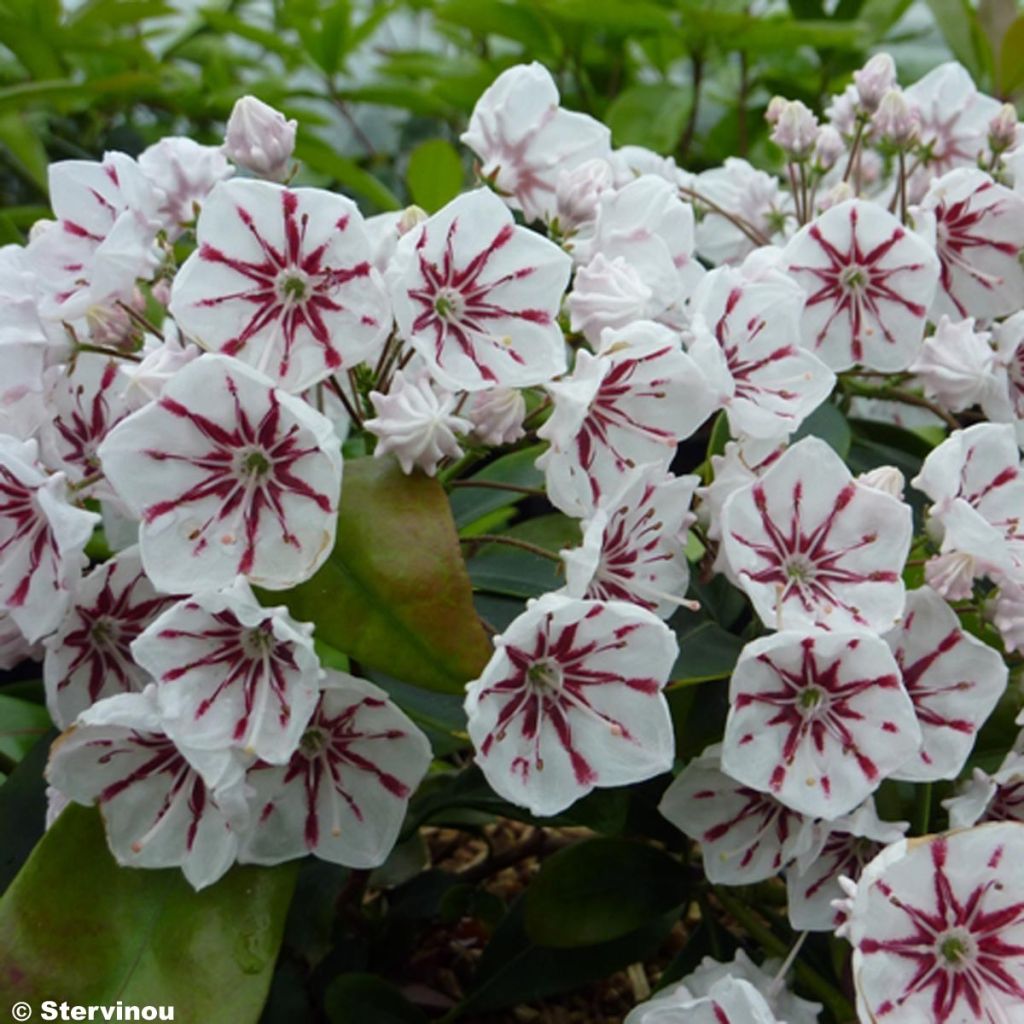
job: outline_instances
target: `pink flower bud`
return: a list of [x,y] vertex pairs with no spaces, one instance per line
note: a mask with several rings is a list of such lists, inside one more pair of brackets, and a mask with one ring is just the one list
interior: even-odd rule
[[813,151],[819,130],[817,119],[811,110],[799,100],[785,102],[777,119],[770,139],[784,150],[791,159],[804,159]]
[[767,107],[765,113],[765,119],[768,124],[775,126],[778,122],[789,101],[781,95],[777,95],[772,98]]
[[859,475],[857,479],[861,483],[888,494],[898,499],[903,500],[905,481],[904,474],[897,468],[890,465],[883,465]]
[[1016,145],[1018,133],[1018,119],[1015,107],[1009,103],[1004,103],[997,114],[989,123],[989,144],[992,150],[999,152],[1012,148]]
[[244,96],[236,102],[227,124],[224,147],[224,152],[233,162],[259,176],[270,180],[281,181],[285,178],[294,148],[297,123],[293,120],[286,120],[283,114],[253,96]]
[[920,114],[908,101],[903,91],[898,88],[892,88],[886,92],[878,104],[871,121],[873,127],[880,137],[896,145],[905,146],[918,136],[920,129]]
[[973,592],[973,580],[978,571],[975,558],[967,553],[952,551],[930,558],[925,566],[925,578],[927,583],[944,598],[951,601],[965,600],[971,597]]
[[817,138],[814,153],[814,161],[821,169],[826,171],[832,168],[845,151],[846,147],[841,135],[831,124],[820,127]]
[[892,57],[887,53],[879,53],[874,56],[858,71],[853,74],[854,82],[861,105],[869,112],[875,111],[883,98],[896,84],[896,68]]

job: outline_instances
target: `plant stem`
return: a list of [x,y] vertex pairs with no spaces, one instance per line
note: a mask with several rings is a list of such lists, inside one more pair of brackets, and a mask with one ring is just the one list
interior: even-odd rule
[[120,350],[106,347],[89,343],[76,342],[76,352],[94,353],[107,356],[111,358],[122,359],[138,363],[142,361],[143,358],[133,353],[124,352]]
[[519,538],[504,535],[480,534],[471,537],[460,538],[460,542],[465,544],[494,543],[502,544],[520,549],[554,562],[561,562],[560,557],[554,552]]
[[677,150],[679,163],[683,163],[687,157],[695,135],[704,69],[704,59],[702,54],[694,53],[691,57],[691,74],[692,100],[687,122]]
[[129,317],[134,322],[145,331],[154,335],[161,341],[165,341],[163,332],[146,317],[121,300],[117,300],[116,305],[124,311]]
[[843,389],[847,394],[892,401],[926,409],[943,420],[951,430],[959,430],[961,425],[958,420],[947,411],[924,397],[897,387],[888,386],[872,387],[859,384],[855,381],[847,379],[842,382]]
[[539,488],[493,481],[469,479],[455,479],[448,484],[450,488],[480,488],[507,491],[534,496],[545,497],[545,490]]
[[915,824],[919,835],[928,835],[930,831],[930,823],[933,789],[932,783],[923,783],[918,786],[915,810],[917,820]]
[[358,428],[362,428],[363,422],[359,414],[345,393],[343,387],[333,375],[327,379],[332,389],[344,406],[351,420]]
[[716,213],[732,223],[749,239],[759,246],[764,246],[770,244],[770,239],[754,226],[739,216],[728,211],[702,193],[690,187],[680,186],[679,191],[688,198],[707,207],[711,211]]

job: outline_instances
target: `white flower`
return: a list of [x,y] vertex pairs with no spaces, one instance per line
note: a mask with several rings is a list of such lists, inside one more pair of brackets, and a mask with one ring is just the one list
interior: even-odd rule
[[279,181],[286,177],[294,148],[297,124],[294,120],[286,120],[283,114],[250,94],[237,100],[227,123],[223,150],[227,157],[240,166],[263,178]]
[[382,865],[396,842],[411,795],[427,770],[432,755],[426,736],[376,686],[340,671],[327,671],[318,704],[289,761],[280,767],[257,762],[246,779],[254,791],[254,821],[238,859],[245,863],[274,864],[311,853],[323,859],[361,870]]
[[457,458],[463,453],[455,433],[468,434],[473,428],[472,421],[454,413],[456,399],[450,392],[434,387],[428,375],[424,373],[407,377],[402,371],[397,371],[391,381],[388,394],[372,391],[370,397],[377,415],[364,423],[367,430],[379,439],[373,454],[378,457],[394,453],[406,474],[418,468],[431,476],[435,474],[439,463],[445,458]]
[[996,355],[990,343],[991,332],[975,330],[975,320],[971,318],[955,322],[943,314],[939,321],[934,334],[925,340],[918,355],[908,368],[922,383],[926,395],[951,411],[959,412],[983,401],[1006,386],[996,361]]
[[891,55],[882,51],[872,56],[860,70],[854,72],[853,80],[861,106],[869,113],[877,108],[885,95],[896,85],[896,70],[895,63]]
[[838,455],[822,440],[808,436],[792,446],[757,479],[732,493],[721,513],[722,550],[733,578],[746,591],[763,622],[771,628],[822,628],[884,630],[891,628],[902,612],[905,597],[901,571],[910,547],[912,532],[910,507],[882,491],[856,481]]
[[478,391],[492,386],[521,387],[542,383],[565,371],[565,343],[556,318],[570,272],[571,260],[560,248],[538,234],[516,225],[507,207],[489,190],[477,190],[460,196],[400,239],[387,276],[399,332],[423,358],[435,379],[452,390]]
[[918,110],[910,104],[904,92],[898,88],[891,88],[884,94],[871,119],[871,124],[877,137],[897,146],[905,146],[915,140],[920,130],[920,118]]
[[623,256],[610,259],[600,252],[576,272],[567,302],[572,329],[581,332],[589,341],[598,342],[604,329],[621,329],[642,318],[644,313],[652,304],[653,289],[643,280],[642,273]]
[[816,143],[819,129],[817,118],[809,108],[799,100],[784,100],[773,123],[773,130],[770,137],[772,141],[783,149],[788,159],[798,161],[805,160],[813,151]]
[[1004,645],[1007,651],[1024,651],[1024,586],[1007,582],[999,590],[995,598],[991,616],[993,623],[999,631]]
[[889,465],[882,465],[860,474],[857,478],[857,482],[881,491],[901,501],[904,499],[905,478],[903,474],[897,467]]
[[206,783],[194,767],[191,752],[183,752],[164,734],[152,687],[141,693],[127,693],[107,698],[81,714],[76,724],[54,743],[45,775],[52,786],[78,803],[100,806],[109,846],[117,862],[125,866],[149,868],[180,867],[193,888],[200,889],[218,880],[236,859],[240,831],[246,826],[249,814],[244,791],[244,763],[228,751],[214,752],[198,758],[210,783]]
[[891,371],[905,368],[916,354],[939,276],[939,263],[934,251],[921,237],[904,228],[897,218],[875,203],[853,199],[830,208],[794,235],[782,253],[782,266],[797,280],[807,295],[803,321],[803,343],[837,371],[859,364],[877,370]]
[[614,187],[614,172],[610,162],[603,158],[595,158],[584,162],[569,170],[560,171],[556,187],[556,215],[559,232],[564,236],[572,236],[591,227],[597,214],[601,195]]
[[557,814],[594,788],[625,785],[657,775],[671,767],[675,744],[668,707],[662,691],[679,650],[674,635],[656,616],[642,608],[622,602],[582,601],[548,593],[535,601],[495,641],[495,652],[481,676],[467,686],[466,707],[469,734],[476,751],[476,760],[495,793],[541,817]]
[[264,588],[285,589],[310,577],[329,555],[333,545],[342,471],[341,453],[330,421],[301,400],[274,388],[269,380],[233,358],[205,354],[180,370],[157,400],[121,421],[98,449],[104,472],[117,494],[141,520],[140,541],[144,569],[158,588],[177,593],[228,585],[239,573]]
[[383,281],[371,262],[372,253],[359,210],[349,198],[316,189],[288,189],[266,182],[238,179],[219,183],[205,202],[196,227],[198,246],[179,271],[173,283],[170,310],[182,331],[207,348],[234,356],[268,375],[287,391],[298,392],[338,371],[375,356],[391,328],[390,308]]
[[173,321],[164,323],[163,340],[147,334],[140,354],[141,362],[127,362],[118,367],[121,386],[119,397],[134,410],[160,397],[167,384],[182,368],[202,354],[201,348],[182,338]]
[[495,387],[471,394],[466,407],[466,416],[472,424],[472,433],[477,440],[486,445],[510,445],[524,436],[523,420],[526,414],[526,404],[521,392],[512,388]]
[[505,197],[513,209],[521,210],[526,220],[550,219],[556,212],[556,189],[560,175],[594,158],[610,156],[610,132],[607,127],[587,115],[562,109],[557,87],[549,72],[538,62],[525,65],[516,65],[501,73],[479,98],[472,113],[467,130],[459,138],[479,157],[481,177]]
[[793,809],[810,816],[833,819],[850,812],[911,757],[921,744],[921,734],[910,698],[901,683],[898,666],[885,642],[869,633],[783,631],[746,644],[730,680],[730,710],[725,729],[722,758],[723,769],[737,780],[771,795]]
[[84,549],[100,516],[69,504],[66,480],[63,473],[47,475],[37,463],[37,443],[0,435],[0,606],[8,613],[30,642],[36,641],[56,628],[62,619],[86,561]]
[[775,1016],[762,995],[747,981],[727,976],[715,983],[704,997],[695,997],[682,985],[676,986],[667,993],[660,994],[634,1008],[625,1019],[624,1024],[675,1024],[680,1021],[689,1024],[783,1024]]
[[711,483],[696,490],[700,502],[699,514],[707,529],[708,537],[713,540],[721,540],[721,513],[726,502],[732,494],[758,478],[786,449],[785,442],[773,439],[765,441],[744,438],[740,441],[727,441],[723,454],[710,456],[713,475]]

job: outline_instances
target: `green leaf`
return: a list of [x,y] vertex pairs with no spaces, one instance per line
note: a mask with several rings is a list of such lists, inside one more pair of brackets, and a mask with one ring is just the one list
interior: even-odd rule
[[434,689],[460,693],[465,683],[478,675],[491,655],[491,645],[475,611],[470,587],[445,493],[438,482],[421,474],[406,476],[392,459],[367,458],[346,461],[335,549],[313,579],[288,592],[263,595],[268,604],[284,602],[298,619],[314,623],[319,639],[367,665],[403,681]]
[[[564,585],[561,562],[513,546],[495,542],[486,544],[466,562],[471,580],[475,588],[510,596],[533,597],[559,588]],[[580,543],[579,524],[563,515],[557,514],[534,518],[503,531],[501,535],[521,540],[555,553],[562,549],[576,546]]]
[[[537,445],[500,457],[463,483],[469,484],[472,480],[508,484],[520,487],[543,488],[544,475],[535,465],[536,458],[545,450],[545,445]],[[513,505],[523,500],[527,495],[513,491],[505,491],[495,488],[462,486],[452,490],[450,500],[455,521],[460,530],[471,525],[490,512]]]
[[24,117],[12,112],[0,117],[0,143],[10,154],[19,169],[27,177],[45,194],[48,187],[47,173],[48,157],[36,130],[28,123]]
[[740,638],[714,622],[705,620],[684,632],[678,630],[679,654],[670,678],[672,686],[691,685],[729,677],[744,644]]
[[398,210],[403,205],[396,195],[379,180],[352,160],[337,153],[331,146],[307,132],[300,132],[295,147],[295,157],[304,162],[312,169],[369,200],[382,210]]
[[47,832],[0,901],[0,972],[6,998],[38,1004],[42,999],[72,994],[77,1003],[110,1005],[119,999],[127,1004],[174,1005],[178,1020],[244,1024],[257,1021],[269,986],[295,878],[296,864],[273,868],[235,867],[222,880],[197,894],[178,871],[119,868],[109,852],[97,810],[71,804]]
[[410,1024],[428,1024],[428,1018],[421,1010],[409,1003],[395,987],[379,977],[369,974],[346,974],[335,978],[326,989],[324,1000],[324,1006],[328,1020],[333,1024]]
[[690,884],[683,866],[668,854],[645,843],[616,838],[595,838],[567,847],[546,860],[526,891],[525,926],[529,939],[540,945],[561,948],[592,945],[617,939],[685,902]]
[[0,835],[4,836],[0,848],[0,892],[4,891],[16,875],[36,844],[43,835],[47,805],[45,779],[43,774],[47,761],[51,743],[57,734],[52,730],[34,745],[0,787]]
[[1024,83],[1024,16],[1020,16],[1013,21],[1002,38],[999,61],[999,84],[1001,93],[1007,96],[1019,89]]
[[849,452],[852,439],[850,426],[845,416],[830,400],[826,400],[806,418],[793,438],[794,442],[806,436],[814,436],[822,439],[845,460]]
[[976,81],[980,80],[983,67],[983,63],[979,55],[977,46],[978,36],[978,28],[975,15],[967,0],[927,0],[928,6],[946,42],[956,59],[966,67]]
[[454,198],[461,191],[463,183],[463,167],[458,153],[450,143],[442,139],[429,139],[419,145],[412,151],[406,173],[406,181],[413,202],[432,214]]
[[45,708],[31,702],[0,694],[0,753],[11,760],[17,762],[32,748],[39,739],[51,730],[51,719]]
[[676,148],[691,108],[691,90],[668,84],[639,84],[626,89],[612,102],[606,113],[606,121],[612,132],[614,142],[617,146],[641,145],[662,153],[670,153]]

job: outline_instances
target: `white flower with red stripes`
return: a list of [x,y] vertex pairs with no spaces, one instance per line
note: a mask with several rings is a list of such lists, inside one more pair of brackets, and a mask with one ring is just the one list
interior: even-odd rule
[[302,400],[274,388],[270,380],[236,360],[220,355],[205,355],[189,363],[172,378],[158,399],[119,422],[99,448],[103,470],[118,496],[141,519],[140,544],[144,567],[156,586],[169,592],[187,592],[229,585],[237,574],[270,589],[285,589],[310,577],[329,555],[333,545],[342,471],[341,453],[331,422]]
[[495,641],[495,653],[479,678],[468,685],[465,705],[477,762],[495,793],[541,817],[557,814],[596,787],[622,786],[657,775],[670,767],[675,747],[668,705],[662,692],[679,650],[673,633],[653,613],[628,603],[579,600],[548,593],[530,604]]
[[295,394],[334,373],[376,356],[391,328],[390,308],[383,281],[372,263],[372,250],[358,209],[350,199],[318,189],[290,189],[262,181],[239,179],[219,183],[206,200],[197,224],[197,247],[175,277],[169,309],[183,332],[208,349],[234,356],[272,378],[282,388]]

